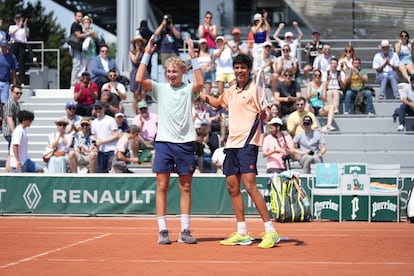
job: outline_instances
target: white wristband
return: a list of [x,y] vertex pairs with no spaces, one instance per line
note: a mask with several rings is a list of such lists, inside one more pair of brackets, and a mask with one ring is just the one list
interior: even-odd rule
[[201,68],[199,63],[198,60],[199,59],[194,58],[196,59],[192,59],[191,61],[192,65],[192,69],[195,70],[199,70]]
[[140,63],[143,64],[147,65],[148,66],[151,56],[150,54],[146,53],[145,52],[142,58]]

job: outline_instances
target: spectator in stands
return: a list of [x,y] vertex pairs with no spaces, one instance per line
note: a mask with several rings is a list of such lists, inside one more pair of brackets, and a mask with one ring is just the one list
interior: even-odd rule
[[[140,26],[137,30],[135,34],[137,36],[141,36],[147,41],[150,39],[153,34],[153,31],[149,29],[147,20],[141,20],[140,22]],[[151,61],[148,65],[147,70],[149,76],[151,76],[151,70],[152,66]],[[130,79],[132,84],[133,81],[134,83],[135,76],[134,74],[133,78]],[[137,112],[133,113],[136,114],[137,114]],[[132,88],[131,91],[133,91]],[[145,48],[145,45],[144,46]]]
[[291,56],[290,54],[291,50],[290,46],[287,44],[282,47],[282,55],[277,58],[276,67],[276,71],[279,76],[279,81],[284,81],[285,79],[282,73],[283,72],[289,69],[295,75],[297,74],[298,68],[298,62],[296,58]]
[[313,123],[311,128],[315,129],[319,127],[318,126],[316,122],[316,119],[313,113],[305,110],[306,100],[304,97],[300,96],[295,100],[296,111],[292,112],[289,116],[287,120],[287,129],[289,133],[292,137],[296,137],[299,133],[303,131],[302,125],[304,116],[308,116],[311,117]]
[[352,44],[350,44],[345,46],[344,51],[341,55],[338,61],[337,71],[342,71],[349,70],[351,67],[352,69],[352,62],[357,56],[355,49]]
[[399,125],[397,130],[400,131],[404,131],[405,127],[405,119],[406,115],[413,116],[414,116],[414,75],[413,73],[410,77],[410,85],[406,85],[405,89],[402,91],[401,96],[402,104],[400,105],[399,112]]
[[92,122],[92,133],[94,136],[94,140],[98,149],[97,169],[96,170],[97,173],[107,173],[111,170],[112,162],[116,145],[119,135],[118,128],[116,122],[114,118],[105,114],[105,105],[99,100],[97,100],[94,105],[94,109],[96,113],[96,118]]
[[212,52],[210,52],[208,47],[207,45],[207,41],[205,38],[201,38],[200,37],[198,47],[199,45],[199,49],[197,53],[197,58],[202,70],[204,81],[204,88],[206,93],[210,95],[213,79],[214,60]]
[[90,123],[90,119],[85,117],[81,119],[81,130],[74,134],[73,139],[73,144],[68,154],[68,161],[71,173],[85,172],[89,171],[89,173],[95,173],[96,169],[97,157],[97,149],[93,142],[93,136],[91,132]]
[[83,72],[79,81],[75,84],[74,91],[74,100],[77,101],[75,114],[77,115],[91,117],[93,108],[95,102],[98,98],[98,85],[94,82],[91,81],[90,72]]
[[93,19],[86,15],[82,18],[83,31],[81,32],[84,34],[85,38],[82,43],[82,72],[91,72],[91,66],[93,58],[96,57],[97,53],[97,47],[99,50],[99,36],[95,30],[92,27]]
[[98,98],[99,98],[102,86],[106,83],[110,81],[108,77],[108,72],[112,69],[116,71],[119,77],[119,70],[114,58],[109,57],[109,47],[105,44],[100,46],[99,54],[93,59],[91,66],[91,77],[92,81],[98,85]]
[[111,173],[134,173],[128,169],[128,164],[131,163],[139,164],[139,157],[133,157],[129,154],[130,142],[137,139],[140,133],[140,128],[135,125],[131,125],[125,133],[121,136],[116,145],[114,157],[112,161],[112,166]]
[[273,97],[276,104],[280,106],[280,110],[281,116],[285,116],[291,114],[295,109],[295,103],[298,98],[301,97],[301,91],[300,84],[293,80],[294,74],[290,69],[283,71],[283,75],[285,80],[278,83]]
[[[107,90],[104,90],[101,95],[100,102],[104,105],[105,109],[105,114],[114,118],[116,113],[120,111],[121,104],[120,103],[115,96],[113,96],[111,92]],[[92,112],[92,116],[96,118],[97,111],[95,108]]]
[[15,24],[9,26],[9,32],[11,47],[11,51],[15,56],[18,62],[19,66],[19,82],[21,85],[25,85],[26,62],[26,49],[31,46],[28,46],[27,43],[29,35],[29,29],[27,25],[28,21],[28,18],[24,18],[21,14],[16,14],[14,20]]
[[344,87],[347,87],[347,90],[345,94],[345,106],[344,115],[347,115],[351,113],[350,105],[352,100],[357,96],[357,93],[364,93],[364,97],[366,101],[366,106],[365,111],[370,115],[374,115],[374,110],[371,91],[364,89],[365,84],[368,80],[367,74],[365,70],[360,68],[361,64],[361,59],[357,58],[353,60],[353,66],[351,69],[347,70],[342,74],[342,78],[344,83]]
[[[199,124],[195,123],[196,132],[197,136],[194,142],[194,149],[195,155],[197,162],[197,166],[198,172],[203,173],[205,168],[211,168],[211,157],[214,150],[220,146],[220,141],[216,133],[211,133],[210,129],[209,120],[203,119]],[[214,135],[214,149],[209,149],[209,141],[210,135]],[[204,149],[207,148],[207,151]]]
[[[122,112],[117,111],[117,113],[115,113],[114,117],[116,121],[118,128],[119,134],[126,133],[129,128],[129,125],[127,120]],[[120,137],[122,136],[120,135],[119,135]]]
[[81,116],[75,114],[76,107],[76,103],[74,102],[68,101],[65,105],[65,110],[66,114],[64,116],[68,123],[65,129],[65,133],[68,134],[73,134],[79,130],[80,130],[80,124]]
[[328,71],[330,68],[330,62],[332,57],[333,57],[331,53],[331,48],[330,44],[326,43],[325,43],[322,48],[322,53],[315,58],[313,66],[313,71],[317,69],[318,69],[322,72]]
[[73,140],[73,134],[66,134],[65,130],[69,122],[63,117],[56,119],[55,124],[58,130],[53,132],[48,136],[48,147],[54,149],[54,152],[47,163],[47,173],[56,174],[66,173],[68,164],[68,155],[69,149]]
[[227,39],[222,36],[218,36],[216,39],[217,47],[214,51],[216,66],[216,79],[217,87],[219,95],[223,94],[225,82],[229,83],[230,86],[236,84],[236,78],[233,69],[232,60],[233,62],[231,49],[226,45],[228,44]]
[[344,87],[341,71],[337,70],[338,64],[338,59],[332,57],[330,64],[330,68],[328,71],[322,72],[322,80],[327,90],[327,97],[326,102],[327,100],[328,105],[332,105],[334,108],[334,112],[335,114],[339,113],[339,108],[340,100],[343,95],[342,87]]
[[200,40],[203,38],[206,40],[207,49],[211,49],[211,54],[214,49],[216,49],[216,42],[215,42],[217,35],[217,27],[216,25],[212,23],[213,18],[213,14],[209,11],[206,11],[204,16],[203,23],[201,23],[198,27],[198,36]]
[[381,85],[379,98],[380,100],[385,99],[386,91],[388,83],[391,85],[392,91],[395,99],[400,99],[398,88],[398,77],[397,70],[399,70],[399,59],[398,55],[390,50],[390,44],[388,40],[381,40],[381,52],[375,54],[373,61],[373,66],[372,68],[376,70],[376,82]]
[[283,123],[281,119],[275,116],[268,124],[269,130],[269,135],[266,135],[263,142],[262,151],[263,157],[267,158],[266,165],[266,173],[280,173],[285,170],[289,169],[288,164],[290,161],[290,154],[293,153],[294,147],[292,138],[288,132],[281,130]]
[[[132,105],[132,109],[134,117],[138,112],[137,107],[138,101],[146,101],[146,91],[134,81],[142,56],[144,53],[144,48],[147,40],[142,36],[138,34],[131,40],[132,48],[129,53],[129,57],[132,65],[132,69],[130,73],[130,89],[133,94]],[[148,72],[148,76],[151,74]],[[125,97],[126,99],[126,94]]]
[[324,43],[324,42],[320,41],[320,31],[316,29],[312,31],[312,41],[307,43],[305,47],[306,51],[306,59],[308,63],[305,65],[304,70],[304,83],[306,83],[310,81],[310,73],[313,69],[313,64],[316,57],[321,54]]
[[7,102],[4,107],[4,112],[3,114],[4,118],[2,124],[3,135],[5,139],[8,143],[8,151],[5,168],[6,168],[6,172],[11,172],[10,161],[10,154],[9,156],[12,135],[18,123],[18,118],[17,116],[20,110],[20,106],[19,101],[23,93],[21,86],[15,85],[11,85],[11,94]]
[[[214,172],[217,174],[223,174],[223,165],[225,158],[226,154],[224,153],[225,147],[223,146],[221,146],[214,151],[212,156],[211,159],[212,172],[216,171]],[[224,143],[225,145],[225,140]]]
[[[226,122],[228,114],[227,110],[223,107],[222,106],[216,107],[212,107],[214,106],[207,105],[207,107],[205,107],[205,112],[206,114],[205,119],[208,120],[210,126],[210,130],[215,133],[220,134],[220,137],[219,137],[221,141],[220,145],[223,145],[227,135],[227,122]],[[218,98],[218,93],[217,95],[213,95]]]
[[179,56],[178,44],[178,40],[181,39],[181,35],[179,31],[173,22],[173,19],[171,15],[167,14],[166,16],[165,14],[161,23],[154,32],[155,36],[159,37],[160,51],[159,49],[161,64],[165,66],[165,61],[170,57],[175,56]]
[[298,160],[301,165],[304,174],[309,174],[311,171],[311,167],[310,169],[312,163],[323,163],[323,156],[327,151],[325,139],[322,135],[318,130],[312,129],[313,120],[311,116],[305,116],[302,123],[304,131],[303,131],[293,138],[293,141],[295,145],[295,159]]
[[407,31],[401,31],[398,40],[395,44],[394,49],[395,49],[395,53],[399,56],[399,70],[406,81],[410,82],[410,75],[414,73],[414,67],[412,57],[414,54],[414,39],[409,40],[409,35]]
[[110,91],[111,93],[111,99],[112,97],[114,102],[118,102],[119,108],[117,109],[124,113],[124,108],[122,102],[124,100],[126,100],[127,96],[126,91],[126,87],[122,83],[118,81],[118,76],[119,78],[117,71],[113,69],[110,69],[108,73],[108,77],[109,81],[102,86],[101,93],[105,90]]
[[196,239],[192,236],[190,230],[191,198],[191,189],[192,175],[194,171],[194,163],[193,142],[195,138],[195,129],[192,120],[191,112],[194,97],[203,89],[203,79],[199,64],[195,54],[193,41],[190,37],[186,41],[193,71],[194,82],[190,84],[183,83],[183,77],[186,72],[186,63],[178,57],[171,57],[165,61],[165,75],[166,83],[158,83],[146,78],[146,67],[149,62],[150,55],[155,51],[154,38],[152,36],[145,48],[145,52],[138,70],[136,81],[154,96],[158,103],[159,126],[156,138],[153,170],[157,175],[156,210],[159,232],[158,244],[171,244],[166,220],[167,204],[167,193],[170,182],[170,174],[175,171],[179,176],[179,183],[181,198],[181,232],[177,241],[189,244],[197,243]]
[[[69,52],[72,58],[71,84],[71,87],[75,86],[76,83],[81,73],[82,67],[82,49],[81,44],[77,46],[79,48],[69,47]],[[78,10],[74,12],[74,21],[71,26],[70,35],[74,34],[82,41],[86,36],[86,35],[82,33],[82,26],[81,24],[83,16],[83,12]]]
[[306,106],[308,110],[317,116],[327,117],[327,124],[323,127],[321,129],[322,132],[333,131],[337,129],[332,126],[333,119],[334,115],[334,106],[326,104],[327,97],[327,93],[325,84],[321,81],[322,74],[320,70],[316,69],[313,74],[313,80],[307,84],[306,91],[306,98],[309,104]]
[[11,141],[11,145],[9,153],[10,155],[10,164],[12,171],[16,173],[19,172],[43,173],[44,169],[31,160],[28,155],[28,137],[26,132],[26,128],[30,126],[34,119],[34,113],[26,110],[20,110],[17,115],[19,123],[13,132]]
[[256,13],[253,18],[253,23],[250,31],[251,31],[254,40],[252,52],[252,56],[260,56],[260,55],[263,50],[263,43],[264,43],[269,40],[269,36],[271,28],[268,21],[268,15],[267,11],[263,11],[263,14],[259,13]]
[[285,45],[289,45],[291,50],[289,53],[291,57],[296,58],[297,56],[297,49],[300,45],[300,41],[303,36],[303,34],[297,22],[293,20],[293,26],[297,32],[298,34],[297,38],[295,40],[294,38],[294,34],[291,32],[286,32],[284,35],[284,40],[279,39],[279,35],[282,30],[285,26],[285,24],[284,23],[280,23],[273,36],[273,37],[282,49]]
[[141,136],[143,137],[143,141],[138,144],[139,140],[133,140],[131,146],[134,156],[139,157],[139,150],[151,149],[151,151],[154,147],[154,143],[155,139],[158,129],[158,115],[155,113],[149,112],[147,103],[142,101],[138,103],[138,107],[139,113],[132,119],[132,124],[140,127],[141,131]]
[[205,119],[206,119],[206,109],[202,102],[201,102],[200,98],[196,98],[193,102],[192,116],[194,125],[196,126],[196,128],[200,126],[202,121]]
[[5,41],[0,41],[0,45],[1,49],[0,54],[0,134],[1,132],[1,127],[3,123],[3,107],[8,101],[9,97],[10,85],[12,84],[16,85],[16,74],[17,62],[16,58],[13,54],[9,53],[9,46],[8,42],[4,40]]
[[246,43],[241,40],[241,32],[239,28],[233,28],[231,32],[232,38],[229,42],[230,49],[232,50],[232,56],[233,58],[239,54],[251,55],[250,54],[250,49],[247,43]]
[[265,76],[266,84],[271,87],[272,96],[275,92],[278,81],[279,76],[276,72],[276,68],[277,58],[271,54],[271,50],[273,47],[271,41],[267,41],[263,43],[263,50],[257,55],[253,56],[253,74],[256,75],[259,70],[263,70]]
[[3,30],[3,19],[4,18],[0,17],[0,41],[9,41],[9,37],[8,33],[5,33],[7,32]]

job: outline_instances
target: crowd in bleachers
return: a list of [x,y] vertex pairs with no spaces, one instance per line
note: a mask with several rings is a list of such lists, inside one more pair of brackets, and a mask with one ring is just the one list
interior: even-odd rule
[[[312,132],[321,133],[337,130],[333,124],[334,117],[340,113],[340,104],[343,100],[345,105],[343,114],[360,113],[374,116],[373,95],[366,85],[368,81],[367,72],[361,66],[361,62],[353,45],[345,45],[344,50],[338,58],[332,55],[330,45],[321,41],[319,29],[312,30],[312,41],[304,45],[307,60],[304,65],[299,62],[297,56],[303,34],[299,24],[295,21],[291,23],[296,33],[289,31],[282,33],[287,24],[281,22],[273,34],[265,11],[253,15],[252,24],[248,34],[242,34],[240,28],[233,27],[230,34],[218,34],[219,27],[213,23],[213,13],[207,11],[198,28],[198,47],[196,55],[204,77],[204,92],[219,98],[228,86],[236,85],[236,78],[233,68],[233,58],[239,54],[248,54],[253,60],[252,79],[259,71],[264,71],[266,87],[270,92],[268,100],[272,105],[273,120],[269,124],[269,133],[277,142],[273,151],[263,151],[263,156],[269,160],[268,164],[278,164],[277,168],[267,167],[269,171],[287,169],[289,160],[298,160],[304,168],[303,156],[310,153],[321,158],[312,158],[313,162],[322,162],[322,156],[327,150],[323,139],[317,141],[323,146],[310,146],[308,151],[300,151],[299,135],[307,126],[310,117]],[[105,44],[103,37],[94,30],[92,18],[76,10],[70,33],[78,38],[79,45],[71,45],[69,49],[73,63],[71,84],[74,94],[74,102],[67,103],[65,117],[56,120],[57,131],[49,136],[48,146],[55,148],[55,156],[47,161],[48,173],[75,172],[83,170],[80,165],[87,163],[89,172],[122,172],[119,168],[112,169],[112,159],[134,164],[152,160],[139,155],[151,155],[152,143],[157,131],[157,114],[148,113],[149,97],[144,89],[134,80],[144,52],[144,48],[152,34],[155,38],[160,62],[163,66],[168,58],[179,55],[178,47],[181,35],[171,15],[165,15],[157,28],[152,33],[144,19],[131,41],[130,60],[132,67],[128,82],[121,74],[114,59],[109,56],[109,46]],[[396,99],[402,101],[398,114],[400,122],[398,131],[404,130],[404,116],[414,115],[413,59],[414,40],[409,38],[408,32],[402,31],[394,46],[387,39],[380,42],[381,50],[373,55],[372,69],[376,70],[376,82],[380,85],[378,99],[383,101],[389,84]],[[222,150],[227,138],[228,116],[225,108],[214,108],[195,98],[193,110],[193,121],[198,135],[194,145],[198,172],[211,172],[220,171],[220,160],[213,157],[215,150]],[[132,94],[132,114],[125,114],[124,102],[127,98],[128,89]],[[398,87],[399,77],[412,85],[406,85],[401,94]],[[317,121],[318,116],[327,117],[327,124],[321,127]],[[61,143],[65,153],[61,156],[56,156]],[[293,141],[299,141],[292,145],[286,142],[286,135]],[[151,69],[148,65],[147,77],[151,76]],[[63,133],[60,128],[61,124],[67,130]],[[65,160],[60,165],[54,160]],[[100,130],[104,127],[106,132]]]

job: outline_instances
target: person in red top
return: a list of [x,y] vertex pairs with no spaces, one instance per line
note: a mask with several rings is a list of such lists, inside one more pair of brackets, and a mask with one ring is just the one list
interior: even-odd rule
[[75,114],[82,116],[86,116],[90,117],[92,114],[92,110],[94,106],[95,102],[98,97],[98,85],[92,81],[89,72],[83,72],[81,76],[80,81],[75,84],[74,91],[74,99],[77,103],[76,107]]
[[210,11],[206,11],[204,18],[204,22],[199,25],[198,29],[199,39],[204,38],[208,41],[207,42],[208,49],[212,49],[212,50],[216,48],[216,44],[215,42],[217,34],[217,26],[214,24],[212,24],[213,15]]

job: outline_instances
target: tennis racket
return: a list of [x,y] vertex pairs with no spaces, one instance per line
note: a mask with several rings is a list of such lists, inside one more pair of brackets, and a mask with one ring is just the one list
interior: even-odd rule
[[257,72],[255,81],[256,83],[256,88],[257,98],[259,102],[259,106],[260,110],[259,111],[263,110],[265,102],[265,98],[266,94],[265,90],[266,88],[266,83],[264,71],[261,69]]

